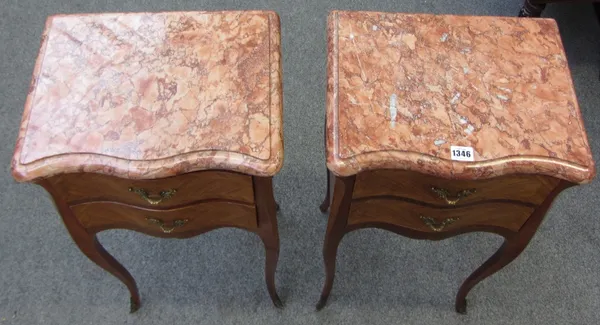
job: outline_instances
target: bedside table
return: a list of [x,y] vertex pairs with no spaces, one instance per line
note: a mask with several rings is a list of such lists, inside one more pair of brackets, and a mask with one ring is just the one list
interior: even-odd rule
[[535,233],[555,197],[568,186],[589,182],[595,175],[595,168],[556,23],[549,19],[533,19],[399,14],[367,12],[334,12],[329,16],[328,29],[329,43],[326,139],[328,192],[320,210],[331,208],[323,250],[327,278],[317,309],[325,307],[334,279],[337,248],[345,233],[368,227],[382,228],[411,238],[439,240],[467,232],[480,231],[495,233],[504,237],[506,241],[495,254],[465,280],[456,297],[456,311],[466,313],[466,296],[475,285],[513,261],[525,248]]
[[163,238],[187,238],[221,227],[236,227],[257,233],[266,247],[266,280],[268,291],[275,306],[283,306],[276,292],[274,278],[279,252],[279,243],[272,178],[281,168],[283,160],[282,117],[282,92],[279,18],[274,12],[186,12],[70,15],[50,17],[47,22],[27,101],[12,163],[12,172],[17,181],[38,183],[50,193],[69,233],[82,252],[91,260],[123,282],[131,293],[131,312],[139,308],[140,300],[136,283],[130,273],[103,248],[96,238],[96,233],[110,229],[128,229]]

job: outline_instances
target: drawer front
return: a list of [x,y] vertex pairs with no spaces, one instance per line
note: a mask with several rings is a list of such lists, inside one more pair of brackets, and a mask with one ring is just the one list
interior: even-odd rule
[[138,231],[152,235],[163,236],[191,233],[203,229],[215,228],[222,226],[238,227],[250,230],[257,228],[257,219],[255,206],[226,202],[214,202],[202,203],[169,210],[161,210],[143,209],[117,203],[99,202],[92,202],[77,205],[71,207],[76,217],[85,228],[92,232],[96,232],[108,229],[128,229]]
[[474,181],[441,179],[433,176],[402,170],[378,170],[358,173],[353,194],[354,199],[373,197],[384,197],[389,196],[406,198],[442,206],[458,206],[466,204],[491,200],[512,200],[539,205],[556,186],[560,180],[554,178],[540,175],[512,175]]
[[348,225],[354,225],[373,222],[391,224],[423,232],[440,232],[456,230],[468,226],[495,226],[505,228],[517,232],[533,212],[535,208],[509,203],[484,203],[473,206],[441,209],[429,207],[393,199],[368,199],[351,203]]
[[72,204],[76,204],[85,201],[112,201],[144,207],[159,209],[173,207],[191,203],[201,200],[220,199],[237,201],[250,204],[254,203],[252,180],[251,176],[247,175],[222,171],[201,171],[168,178],[152,180],[129,180],[105,175],[88,173],[76,174],[65,174],[48,179],[58,193],[61,193],[66,201]]

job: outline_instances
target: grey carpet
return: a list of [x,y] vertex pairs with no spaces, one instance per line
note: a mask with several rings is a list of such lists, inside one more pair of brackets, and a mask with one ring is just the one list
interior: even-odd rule
[[[339,251],[337,277],[329,304],[322,312],[314,312],[324,278],[320,252],[327,218],[317,210],[325,190],[322,119],[325,106],[326,18],[330,9],[340,9],[515,16],[519,9],[520,0],[327,1],[311,0],[144,1],[58,0],[3,0],[0,5],[0,190],[0,324],[416,324],[598,324],[600,317],[600,224],[597,213],[600,182],[568,190],[560,196],[529,247],[512,265],[478,285],[469,296],[468,316],[453,312],[453,299],[462,280],[499,247],[500,238],[489,234],[470,234],[439,242],[409,240],[381,230],[364,230],[346,236]],[[275,180],[275,192],[282,209],[279,216],[281,255],[276,279],[286,309],[278,310],[272,307],[263,280],[264,251],[257,236],[238,230],[222,229],[190,240],[162,240],[127,231],[105,232],[100,237],[106,248],[129,269],[139,283],[143,306],[136,314],[128,314],[128,293],[121,283],[86,259],[72,242],[47,196],[38,186],[15,184],[8,169],[45,18],[54,13],[239,9],[274,9],[281,15],[284,60],[285,166]],[[592,147],[596,158],[600,152],[600,99],[599,64],[600,30],[590,5],[549,5],[544,15],[558,20]]]

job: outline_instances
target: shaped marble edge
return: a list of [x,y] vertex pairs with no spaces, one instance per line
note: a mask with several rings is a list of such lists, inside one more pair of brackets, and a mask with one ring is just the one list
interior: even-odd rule
[[[264,160],[236,152],[218,151],[212,150],[192,152],[171,157],[153,160],[138,161],[90,153],[63,154],[47,157],[25,164],[21,163],[21,155],[32,107],[33,92],[43,61],[49,31],[55,18],[69,15],[54,15],[47,18],[41,40],[39,53],[33,71],[33,75],[25,105],[11,165],[11,172],[17,182],[31,182],[37,179],[50,177],[59,174],[83,172],[96,173],[130,179],[153,179],[174,176],[179,174],[203,170],[226,170],[239,172],[256,176],[273,176],[282,168],[284,156],[283,145],[283,99],[280,22],[279,15],[273,11],[244,11],[245,13],[266,15],[269,19],[270,55],[269,61],[270,69],[270,157]],[[198,11],[197,13],[217,14],[231,11]],[[124,15],[145,13],[123,13]]]
[[[341,158],[339,154],[338,123],[338,80],[339,75],[338,60],[338,14],[343,11],[331,11],[328,17],[327,30],[328,46],[326,116],[326,160],[327,168],[337,176],[351,176],[363,171],[379,169],[404,169],[450,179],[462,179],[467,180],[491,178],[509,174],[540,174],[558,178],[581,184],[589,183],[596,176],[596,169],[578,103],[574,101],[579,113],[578,119],[590,164],[586,166],[556,158],[539,156],[511,156],[483,161],[467,162],[454,161],[416,152],[390,150],[364,153],[345,158]],[[555,20],[546,18],[524,18],[528,19],[543,19],[551,21],[556,25]],[[571,83],[571,92],[576,99],[574,87]],[[558,37],[558,43],[562,46],[562,39]]]

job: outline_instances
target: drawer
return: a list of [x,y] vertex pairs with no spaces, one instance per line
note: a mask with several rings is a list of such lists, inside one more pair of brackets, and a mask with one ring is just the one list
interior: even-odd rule
[[470,226],[493,226],[505,228],[517,232],[533,212],[534,208],[516,204],[496,202],[484,203],[473,206],[450,208],[433,208],[393,199],[368,199],[351,203],[348,225],[354,225],[368,223],[387,223],[423,232],[436,232],[451,231]]
[[250,204],[254,203],[252,177],[247,175],[223,171],[201,171],[167,178],[151,180],[131,180],[98,174],[89,173],[73,174],[65,174],[50,178],[49,181],[57,192],[61,194],[66,201],[71,204],[94,201],[114,201],[144,207],[159,209],[166,208],[188,204],[202,200],[220,199],[236,201]]
[[359,199],[373,197],[402,197],[437,205],[448,206],[461,205],[492,200],[511,200],[539,205],[556,186],[560,180],[551,177],[540,175],[512,175],[474,181],[464,180],[453,180],[443,179],[432,176],[404,170],[377,170],[358,173],[353,193],[353,199]]
[[224,226],[237,227],[250,230],[257,228],[257,219],[255,206],[226,202],[215,202],[201,203],[168,210],[158,210],[139,208],[117,203],[103,202],[89,202],[70,207],[76,217],[85,228],[92,232],[96,232],[108,229],[126,229],[138,231],[152,235],[178,237],[175,235],[190,233]]

